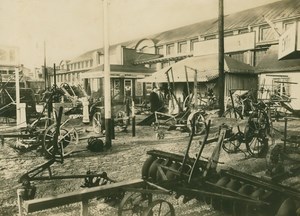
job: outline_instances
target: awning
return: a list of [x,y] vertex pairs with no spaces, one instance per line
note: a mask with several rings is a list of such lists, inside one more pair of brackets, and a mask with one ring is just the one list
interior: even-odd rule
[[[213,54],[211,55],[190,57],[162,69],[154,73],[150,76],[137,81],[142,82],[157,82],[159,83],[168,82],[167,73],[169,76],[169,80],[172,82],[187,82],[185,81],[193,82],[195,75],[195,71],[197,71],[197,82],[206,82],[214,79],[218,77],[219,69],[218,70],[219,64],[218,54]],[[224,71],[227,73],[242,73],[249,74],[249,73],[253,74],[255,69],[251,66],[233,59],[225,55],[224,60]]]
[[[126,78],[143,78],[152,74],[153,74],[154,70],[152,69],[141,66],[121,65],[110,65],[110,72],[111,78],[123,77]],[[88,71],[83,73],[80,75],[82,79],[87,78],[103,78],[104,76],[104,66],[100,65]]]

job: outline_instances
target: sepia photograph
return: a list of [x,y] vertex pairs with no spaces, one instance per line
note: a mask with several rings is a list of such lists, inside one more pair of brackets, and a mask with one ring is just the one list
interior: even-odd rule
[[22,0],[0,0],[0,215],[9,216],[197,216],[300,216],[300,93],[300,0]]

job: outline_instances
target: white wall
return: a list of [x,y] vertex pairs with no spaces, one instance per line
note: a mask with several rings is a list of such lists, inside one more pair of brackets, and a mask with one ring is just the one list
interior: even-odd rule
[[[272,83],[272,79],[276,77],[277,76],[287,75],[289,79],[290,82],[296,83],[298,84],[290,84],[290,89],[291,103],[291,107],[292,105],[293,109],[300,110],[300,70],[299,72],[279,73],[261,74],[259,77],[259,83],[260,87],[264,86],[265,89],[267,89],[271,90]],[[262,96],[264,98],[262,99],[267,99],[268,95],[267,92],[264,92]]]

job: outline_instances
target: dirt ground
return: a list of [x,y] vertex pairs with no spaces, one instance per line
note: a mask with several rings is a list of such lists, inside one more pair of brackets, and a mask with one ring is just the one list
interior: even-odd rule
[[[115,138],[112,142],[112,148],[106,152],[96,153],[86,150],[87,139],[81,140],[78,144],[75,152],[65,159],[63,164],[53,164],[53,175],[67,175],[84,174],[89,170],[99,173],[105,171],[110,178],[118,182],[128,180],[141,178],[141,170],[143,163],[147,158],[147,151],[154,149],[181,154],[185,153],[189,138],[189,134],[178,130],[166,132],[164,139],[158,140],[155,132],[151,126],[136,126],[136,136],[132,137],[131,127],[128,128],[128,132],[116,132]],[[20,185],[18,182],[20,176],[38,165],[47,161],[41,155],[39,151],[33,150],[26,152],[20,152],[11,147],[15,144],[15,139],[6,140],[0,151],[0,215],[18,215],[17,199],[16,192]],[[228,154],[222,150],[220,157],[220,163],[219,168],[231,167],[240,171],[259,176],[265,175],[267,164],[266,158],[246,158],[242,152],[234,154]],[[80,186],[84,183],[82,179],[75,179],[71,180],[34,181],[34,183],[37,188],[36,198],[45,197],[73,191],[82,190]],[[225,214],[213,210],[211,206],[193,199],[183,205],[182,198],[176,199],[172,195],[163,197],[175,206],[176,215],[201,215],[206,216],[215,215],[217,216]],[[89,215],[97,215],[110,216],[117,215],[117,208],[108,205],[97,199],[94,199],[89,201]],[[73,216],[80,215],[80,203],[31,214],[32,215],[60,215],[58,216],[68,215]],[[75,120],[69,124],[80,131],[80,137],[88,137],[96,135],[91,131],[91,125],[85,125]],[[296,189],[300,190],[300,180],[298,176],[287,179],[282,183]],[[190,157],[195,157],[200,145],[198,144],[204,137],[198,136],[193,140],[190,152]],[[284,122],[275,122],[274,126],[276,129],[276,139],[275,143],[282,143],[281,139],[282,134],[277,131],[283,131],[284,127]],[[206,145],[203,154],[203,158],[208,158],[212,153],[215,143]],[[288,125],[290,133],[297,133],[298,129],[300,125],[300,121],[294,121]],[[217,131],[216,126],[211,132],[212,137]],[[297,154],[293,153],[294,158],[300,158],[298,150]],[[219,123],[215,120],[215,124]]]

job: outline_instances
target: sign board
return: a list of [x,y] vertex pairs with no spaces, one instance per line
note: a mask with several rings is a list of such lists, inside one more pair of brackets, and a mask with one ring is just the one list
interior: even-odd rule
[[19,49],[16,47],[0,46],[0,65],[14,66],[18,66],[19,64]]
[[300,35],[299,32],[300,27],[299,26],[300,23],[294,23],[294,25],[293,25],[289,28],[280,36],[279,41],[278,58],[279,60],[287,57],[291,55],[297,53],[295,52],[300,51],[300,38],[297,39],[297,34]]
[[[247,50],[254,49],[255,47],[255,32],[250,32],[244,34],[229,36],[224,38],[224,50],[226,53],[230,52],[234,52]],[[194,56],[198,56],[218,53],[218,39],[214,39],[212,40],[208,40],[202,41],[195,43]]]

